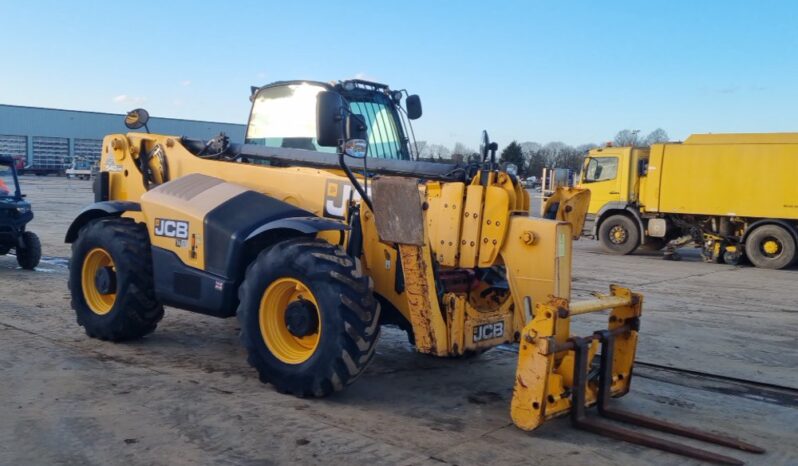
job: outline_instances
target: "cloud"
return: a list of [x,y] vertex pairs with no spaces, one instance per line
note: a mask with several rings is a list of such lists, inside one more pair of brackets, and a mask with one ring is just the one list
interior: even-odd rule
[[140,104],[146,101],[146,98],[142,97],[138,97],[130,96],[126,94],[121,94],[112,98],[112,102],[119,104],[126,104],[124,105],[133,104]]
[[183,80],[179,82],[182,87],[187,87],[191,85],[192,83],[192,81],[190,80]]

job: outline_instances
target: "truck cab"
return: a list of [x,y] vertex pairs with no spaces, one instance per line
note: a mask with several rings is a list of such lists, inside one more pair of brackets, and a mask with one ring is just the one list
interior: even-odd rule
[[[648,169],[649,149],[634,147],[613,147],[609,146],[591,150],[585,160],[579,179],[578,187],[590,190],[591,194],[587,217],[582,235],[597,237],[605,248],[615,253],[630,254],[640,245],[652,240],[644,237],[645,229],[640,214],[642,206],[640,205],[641,193],[645,188],[645,181]],[[606,224],[607,220],[611,220],[611,224]]]

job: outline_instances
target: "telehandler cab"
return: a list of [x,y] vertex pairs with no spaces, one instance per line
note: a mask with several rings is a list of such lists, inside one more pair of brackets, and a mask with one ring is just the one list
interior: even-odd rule
[[[571,302],[572,239],[580,234],[590,193],[582,189],[562,190],[551,202],[552,220],[529,217],[529,193],[494,160],[497,147],[483,132],[482,162],[462,165],[414,161],[410,121],[422,116],[420,97],[364,80],[329,83],[308,81],[278,82],[252,90],[252,104],[245,144],[231,144],[223,134],[208,141],[138,132],[108,135],[104,140],[99,174],[95,183],[96,202],[81,212],[65,235],[72,248],[69,284],[77,320],[90,337],[118,341],[140,338],[155,329],[167,305],[220,317],[238,317],[249,363],[280,392],[303,396],[325,396],[354,382],[372,359],[381,324],[392,323],[406,329],[419,352],[450,358],[477,353],[504,343],[521,344],[511,410],[514,424],[529,431],[551,418],[570,412],[575,426],[702,459],[735,463],[734,459],[656,438],[584,417],[585,407],[598,404],[602,414],[613,415],[607,400],[629,392],[643,297],[617,285],[591,301]],[[610,309],[608,328],[584,338],[569,335],[570,320],[577,315]],[[628,421],[706,439],[711,436],[622,412]],[[130,129],[146,128],[146,111],[130,111],[125,122]],[[749,450],[757,449],[725,437],[713,441]],[[597,369],[589,369],[601,346],[602,359]]]

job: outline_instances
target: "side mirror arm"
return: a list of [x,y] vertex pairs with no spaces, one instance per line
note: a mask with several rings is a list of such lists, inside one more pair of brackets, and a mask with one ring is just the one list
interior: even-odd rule
[[340,142],[338,150],[339,164],[352,184],[356,191],[360,194],[361,198],[373,213],[373,205],[365,189],[357,179],[347,164],[346,165],[344,150],[344,141]]

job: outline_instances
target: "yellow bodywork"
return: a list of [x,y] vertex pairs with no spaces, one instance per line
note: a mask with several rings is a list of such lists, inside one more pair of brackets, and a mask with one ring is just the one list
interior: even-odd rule
[[[763,133],[759,134],[699,134],[690,136],[682,143],[653,144],[650,149],[624,147],[595,149],[590,152],[590,158],[611,157],[618,159],[618,170],[615,179],[581,184],[592,192],[589,213],[595,214],[609,202],[639,203],[641,213],[698,215],[755,218],[798,219],[798,186],[793,177],[798,171],[798,133]],[[638,176],[638,163],[641,159],[648,162],[645,176]]]
[[[571,351],[566,349],[569,335],[569,319],[574,316],[611,309],[608,327],[611,331],[623,326],[631,326],[629,330],[616,339],[613,360],[613,380],[610,391],[612,396],[621,396],[629,390],[637,342],[637,321],[642,311],[642,296],[623,288],[612,287],[610,296],[600,296],[595,300],[570,303],[563,299],[537,305],[533,319],[522,331],[511,412],[514,423],[522,429],[532,430],[548,419],[565,414],[571,410],[571,401],[568,395],[573,388],[574,356]],[[596,385],[588,383],[586,389],[586,405],[592,405],[597,401],[598,389]],[[598,340],[593,340],[589,349],[587,361],[589,365],[598,350]]]
[[652,146],[649,161],[646,192],[641,201],[647,211],[654,212],[764,218],[798,219],[798,185],[795,181],[795,175],[798,171],[798,133],[779,134],[693,135],[682,144],[660,144]]
[[555,206],[557,209],[553,219],[571,224],[573,228],[574,239],[578,239],[581,234],[591,199],[591,191],[585,188],[573,187],[559,187],[552,195],[546,198],[541,210],[544,216]]
[[[363,241],[360,267],[374,281],[374,292],[390,304],[410,323],[418,351],[441,356],[454,356],[521,340],[521,347],[513,406],[513,420],[524,429],[532,429],[544,419],[565,411],[573,356],[567,351],[553,353],[548,345],[564,343],[569,337],[570,316],[600,308],[609,302],[615,307],[609,323],[640,315],[640,299],[631,304],[631,292],[618,288],[612,292],[626,300],[621,303],[605,297],[586,304],[569,304],[571,289],[572,236],[580,231],[590,194],[576,189],[561,193],[556,221],[529,217],[529,194],[505,172],[488,172],[486,184],[478,174],[471,183],[418,180],[418,203],[423,206],[423,243],[406,245],[382,240],[376,225],[380,212],[372,212],[364,202],[358,203]],[[202,245],[202,218],[219,203],[245,190],[254,190],[319,215],[346,217],[352,188],[341,170],[287,167],[204,159],[191,154],[177,137],[142,133],[108,135],[104,140],[101,169],[109,174],[109,198],[141,202],[142,210],[124,215],[146,224],[154,245],[174,251],[183,263],[203,271],[205,264]],[[175,248],[174,239],[152,235],[158,218],[190,219],[189,247]],[[637,331],[630,331],[625,344],[619,344],[617,371],[630,371]],[[494,289],[474,277],[495,267],[504,267],[509,288]],[[466,276],[462,289],[442,291],[435,277],[452,272]],[[138,164],[140,151],[161,151],[149,160],[155,183],[144,184]],[[306,355],[301,349],[312,346],[313,341],[288,343],[281,350],[286,360],[299,361]],[[303,290],[291,283],[277,293],[288,301]],[[336,231],[318,235],[333,243],[339,243],[340,233]],[[262,323],[273,317],[265,303]],[[397,291],[397,277],[400,266],[403,289]],[[628,384],[619,381],[614,393],[622,392]]]
[[590,198],[588,214],[596,214],[606,205],[613,202],[628,203],[634,203],[639,200],[642,193],[645,189],[645,183],[636,168],[639,161],[647,159],[650,151],[646,148],[616,147],[605,147],[591,150],[589,154],[589,158],[610,159],[617,161],[617,172],[612,178],[588,183],[584,181],[585,171],[582,172],[582,179],[577,187],[583,189],[590,189]]

